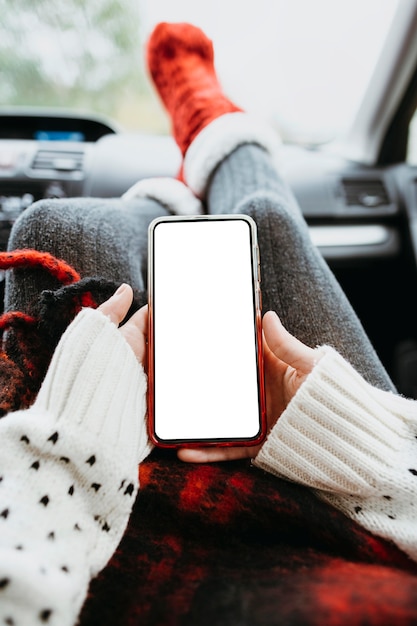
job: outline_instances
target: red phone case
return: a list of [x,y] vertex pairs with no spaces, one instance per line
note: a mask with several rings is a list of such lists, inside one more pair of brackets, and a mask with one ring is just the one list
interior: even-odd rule
[[[149,259],[148,282],[148,306],[149,310],[148,321],[148,412],[149,434],[152,441],[156,446],[166,448],[221,446],[255,446],[260,444],[265,437],[267,428],[266,419],[266,409],[264,381],[262,330],[260,276],[260,264],[258,247],[256,241],[256,226],[251,218],[247,216],[232,215],[230,216],[215,216],[182,217],[176,216],[159,218],[153,221],[149,228]],[[253,271],[253,300],[255,309],[254,314],[256,345],[258,391],[259,431],[255,437],[226,439],[221,438],[203,439],[175,439],[165,440],[157,435],[155,425],[155,356],[154,283],[154,275],[153,271],[154,261],[154,231],[161,222],[228,220],[242,219],[249,223],[254,244],[251,259]]]

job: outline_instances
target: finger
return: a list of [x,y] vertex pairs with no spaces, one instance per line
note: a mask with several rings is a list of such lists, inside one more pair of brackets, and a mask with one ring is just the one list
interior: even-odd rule
[[98,308],[103,314],[110,318],[111,321],[118,326],[124,319],[133,301],[133,291],[130,285],[123,283],[111,297],[101,305]]
[[125,326],[132,324],[145,338],[147,341],[148,333],[148,305],[146,304],[139,309],[130,319]]
[[177,455],[180,460],[190,463],[204,463],[230,461],[245,458],[253,458],[257,453],[260,447],[218,447],[196,448],[181,448],[177,451]]
[[265,368],[272,371],[276,374],[280,373],[281,374],[285,372],[288,366],[288,364],[283,361],[276,356],[271,349],[266,341],[265,332],[262,333],[263,356],[264,364]]
[[317,355],[315,351],[301,342],[287,331],[283,326],[279,318],[275,312],[270,311],[265,314],[263,318],[263,327],[265,339],[267,344],[276,357],[293,368],[303,373],[309,373],[313,368],[317,359]]
[[148,307],[146,304],[134,314],[120,329],[120,331],[134,352],[137,358],[142,364],[146,371],[147,332],[148,326],[147,322],[148,316]]

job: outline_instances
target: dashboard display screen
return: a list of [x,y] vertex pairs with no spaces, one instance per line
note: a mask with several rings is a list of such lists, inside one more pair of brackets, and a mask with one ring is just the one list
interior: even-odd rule
[[70,141],[81,142],[85,141],[85,134],[79,131],[65,130],[36,130],[34,134],[34,139],[38,141]]

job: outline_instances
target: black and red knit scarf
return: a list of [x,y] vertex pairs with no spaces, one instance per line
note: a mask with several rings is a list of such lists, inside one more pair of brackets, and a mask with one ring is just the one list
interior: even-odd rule
[[[40,272],[47,272],[62,285],[55,291],[44,291],[40,293],[36,302],[28,303],[29,311],[6,311],[0,317],[0,337],[2,341],[2,348],[0,354],[0,416],[12,411],[30,406],[36,396],[56,346],[63,332],[82,307],[96,307],[111,296],[119,284],[102,277],[81,277],[78,272],[63,260],[56,258],[48,253],[25,249],[0,253],[0,270],[22,271],[26,269],[36,269]],[[144,302],[144,296],[135,294],[135,299],[126,319]]]

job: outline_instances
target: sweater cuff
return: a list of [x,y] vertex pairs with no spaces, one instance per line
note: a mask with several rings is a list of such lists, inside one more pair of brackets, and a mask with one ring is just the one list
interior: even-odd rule
[[147,379],[143,369],[129,345],[113,323],[98,310],[84,309],[75,319],[63,335],[53,356],[50,366],[35,403],[35,408],[53,415],[58,423],[64,421],[76,425],[81,425],[103,441],[123,450],[123,455],[127,463],[133,462],[137,463],[144,459],[150,450],[145,419]]
[[371,386],[331,347],[318,348],[320,360],[278,420],[254,461],[255,465],[278,476],[316,489],[343,494],[366,496],[379,490],[378,485],[392,481],[392,468],[396,465],[405,440],[411,437],[407,422],[412,416],[412,407],[410,401]]
[[243,144],[256,144],[265,149],[270,155],[274,162],[278,165],[281,141],[275,131],[261,120],[246,113],[240,112],[233,112],[220,116],[206,126],[197,136],[190,145],[185,155],[183,168],[185,181],[188,186],[197,197],[204,198],[208,182],[216,168],[226,157]]

